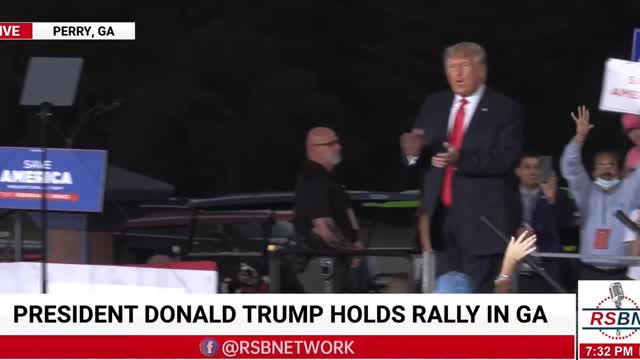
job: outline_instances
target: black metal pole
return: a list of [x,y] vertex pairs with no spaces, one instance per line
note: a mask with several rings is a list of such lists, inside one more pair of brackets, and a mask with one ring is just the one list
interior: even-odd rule
[[615,217],[628,229],[636,234],[640,234],[640,227],[621,210],[617,210],[615,213]]
[[42,173],[41,190],[41,207],[40,211],[41,219],[41,234],[43,254],[42,258],[41,277],[41,294],[47,294],[48,288],[47,273],[48,251],[48,225],[47,202],[47,186],[45,176],[45,166],[47,159],[47,125],[50,114],[51,116],[50,109],[51,104],[47,103],[43,103],[41,106],[41,110],[38,115],[41,121],[41,131],[40,135],[41,139],[41,169]]

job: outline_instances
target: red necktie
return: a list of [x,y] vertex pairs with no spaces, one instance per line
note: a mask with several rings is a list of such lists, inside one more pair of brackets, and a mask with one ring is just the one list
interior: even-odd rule
[[[453,127],[449,134],[448,143],[458,149],[459,149],[462,142],[464,131],[465,112],[464,107],[468,102],[464,97],[460,101],[460,105],[457,111]],[[452,181],[454,169],[450,164],[445,170],[445,174],[441,198],[443,203],[447,208],[452,204]]]

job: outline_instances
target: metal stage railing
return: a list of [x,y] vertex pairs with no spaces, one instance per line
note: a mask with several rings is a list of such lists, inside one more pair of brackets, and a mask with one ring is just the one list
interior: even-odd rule
[[[408,287],[408,292],[414,292],[414,284],[419,275],[421,279],[421,289],[423,293],[430,293],[434,290],[436,279],[436,255],[432,252],[421,252],[412,248],[369,248],[361,251],[345,250],[324,250],[320,251],[302,248],[295,248],[273,247],[269,252],[269,273],[271,285],[271,291],[276,293],[280,291],[280,273],[281,257],[288,254],[299,255],[310,255],[320,257],[353,256],[377,256],[406,257],[411,258],[417,255],[421,255],[421,259],[420,276],[412,261],[410,263]],[[602,261],[602,265],[610,265],[607,261],[615,260],[624,262],[626,266],[636,264],[640,265],[640,256],[612,256],[602,255],[600,256],[591,256],[587,257],[590,264],[599,264],[597,260]],[[569,253],[558,253],[540,252],[530,255],[537,258],[578,259],[584,258],[579,254]],[[512,283],[512,292],[518,292],[517,281]],[[515,272],[519,272],[518,268]]]
[[[277,293],[281,291],[280,276],[280,267],[282,263],[282,257],[286,255],[303,255],[317,257],[356,256],[401,257],[409,259],[408,280],[408,292],[413,293],[416,289],[416,281],[420,280],[420,292],[429,293],[433,292],[436,281],[436,255],[432,252],[422,252],[417,249],[409,247],[373,247],[358,251],[348,249],[336,250],[316,250],[307,248],[291,247],[285,245],[269,244],[266,255],[269,260],[269,271],[270,291]],[[197,258],[214,257],[224,258],[253,257],[258,258],[265,257],[265,253],[261,251],[194,251],[186,255],[190,258],[197,257]],[[599,256],[588,256],[589,264],[598,264],[597,260],[601,260],[603,265],[612,260],[623,262],[626,266],[636,264],[640,265],[640,256],[612,256],[603,255]],[[584,257],[576,253],[560,253],[541,252],[531,254],[532,257],[539,258],[567,259],[578,260]],[[189,236],[162,235],[159,237],[183,240]],[[518,291],[517,276],[513,278],[512,289],[513,293]],[[125,235],[146,236],[157,236],[159,235],[129,233]],[[193,237],[197,240],[212,240],[215,238],[201,237]],[[416,267],[415,260],[418,259],[421,266]],[[515,269],[518,274],[520,269]]]
[[[629,262],[627,265],[635,264],[636,263],[640,263],[640,256],[624,256],[602,255],[597,256],[589,256],[587,257],[590,261],[594,259],[607,260],[617,260]],[[531,256],[543,258],[556,258],[575,259],[579,259],[583,257],[579,254],[575,253],[557,253],[542,252],[531,254]],[[604,262],[601,264],[609,264]],[[596,261],[592,263],[598,263]]]

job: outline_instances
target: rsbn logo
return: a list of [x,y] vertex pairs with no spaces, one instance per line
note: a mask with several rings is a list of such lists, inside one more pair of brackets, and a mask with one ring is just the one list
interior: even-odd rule
[[200,342],[200,350],[203,355],[209,357],[215,356],[217,353],[219,349],[219,345],[217,341],[213,338],[206,338]]
[[[635,334],[640,328],[640,307],[636,301],[625,295],[620,282],[615,282],[609,285],[609,296],[604,298],[597,304],[595,308],[583,308],[582,311],[590,313],[589,320],[589,326],[584,326],[582,330],[592,330],[597,331],[606,337],[612,340],[623,340],[628,338]],[[615,305],[612,308],[611,304]]]

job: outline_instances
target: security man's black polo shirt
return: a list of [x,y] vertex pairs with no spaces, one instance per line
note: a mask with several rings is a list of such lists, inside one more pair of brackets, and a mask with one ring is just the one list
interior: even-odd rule
[[[310,240],[313,219],[327,217],[331,218],[345,237],[349,243],[356,240],[357,234],[350,222],[347,212],[347,209],[351,208],[351,202],[344,188],[336,182],[332,173],[318,163],[310,160],[305,163],[302,171],[297,180],[295,196],[294,221],[296,229],[296,233]],[[314,246],[319,244],[308,243],[309,246]]]

